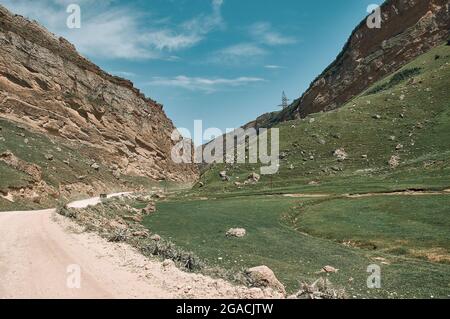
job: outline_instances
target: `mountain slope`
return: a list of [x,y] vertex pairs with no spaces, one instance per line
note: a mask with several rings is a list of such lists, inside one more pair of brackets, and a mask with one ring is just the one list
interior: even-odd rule
[[175,165],[170,159],[170,150],[174,144],[170,138],[174,126],[166,116],[161,105],[147,98],[128,81],[109,75],[78,54],[73,46],[64,39],[55,37],[36,23],[11,14],[0,6],[0,116],[13,121],[22,123],[38,131],[84,145],[93,149],[99,156],[98,160],[108,165],[117,165],[121,173],[147,176],[154,179],[193,180],[196,176],[195,167]]
[[[0,5],[0,115],[3,132],[0,131],[0,164],[1,180],[0,191],[6,196],[24,187],[32,189],[33,195],[38,182],[46,184],[36,192],[43,195],[59,194],[61,189],[80,183],[93,192],[118,189],[129,179],[135,182],[134,186],[160,180],[191,182],[197,178],[197,168],[193,165],[179,165],[172,162],[170,154],[173,144],[171,134],[175,128],[164,112],[162,105],[146,97],[128,81],[108,74],[80,55],[67,40],[55,36],[36,23],[13,14]],[[38,177],[31,178],[25,168],[33,166],[40,172]]]
[[[271,176],[262,176],[258,185],[236,186],[234,182],[244,182],[250,173],[259,171],[259,165],[214,165],[204,173],[201,179],[205,186],[197,191],[207,193],[213,190],[247,194],[254,191],[305,192],[358,192],[415,188],[444,188],[449,186],[449,161],[450,143],[448,138],[450,118],[450,92],[448,88],[450,81],[450,45],[441,45],[418,58],[387,78],[380,81],[336,111],[311,115],[305,119],[299,119],[281,123],[275,126],[280,129],[281,166],[278,174]],[[218,173],[224,169],[230,177],[230,182],[222,182]],[[345,159],[341,160],[333,153],[341,148],[346,154]]]
[[384,77],[390,74],[415,58],[448,39],[450,35],[450,20],[449,3],[445,0],[388,0],[381,6],[382,20],[381,29],[369,29],[364,19],[355,29],[341,52],[333,63],[314,80],[308,90],[288,108],[282,111],[264,115],[250,125],[258,127],[269,127],[277,123],[298,118],[304,118],[309,114],[336,109]]

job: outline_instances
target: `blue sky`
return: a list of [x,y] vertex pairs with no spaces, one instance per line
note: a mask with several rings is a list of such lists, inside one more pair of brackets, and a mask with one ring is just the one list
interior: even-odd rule
[[[184,127],[192,130],[194,120],[203,120],[204,127],[235,128],[252,120],[263,113],[276,110],[281,102],[281,94],[283,89],[290,99],[298,98],[307,88],[312,80],[337,56],[354,27],[367,15],[367,5],[380,4],[381,0],[165,0],[132,0],[128,1],[112,0],[0,0],[2,4],[14,12],[37,20],[55,34],[64,36],[73,43],[82,54],[109,72],[129,79],[148,96],[165,105],[165,111],[178,127]],[[66,8],[71,2],[81,6],[81,29],[68,29],[66,25]]]

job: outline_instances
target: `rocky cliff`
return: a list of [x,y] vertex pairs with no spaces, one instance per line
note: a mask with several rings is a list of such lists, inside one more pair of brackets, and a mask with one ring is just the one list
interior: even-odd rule
[[382,23],[380,29],[370,29],[364,19],[353,32],[343,49],[334,62],[319,76],[312,83],[308,90],[286,110],[259,118],[255,123],[260,127],[269,126],[282,121],[305,117],[309,114],[336,109],[352,98],[361,93],[374,83],[395,71],[415,58],[447,40],[449,36],[450,25],[449,4],[448,0],[388,0],[381,6]]
[[100,163],[115,170],[115,173],[147,177],[157,180],[191,181],[197,178],[197,169],[190,165],[178,165],[173,163],[170,156],[171,149],[174,143],[170,137],[175,125],[166,117],[161,105],[145,96],[128,81],[108,74],[79,54],[67,40],[55,36],[36,23],[9,12],[0,5],[0,117],[16,122],[59,139],[73,146],[80,148]]

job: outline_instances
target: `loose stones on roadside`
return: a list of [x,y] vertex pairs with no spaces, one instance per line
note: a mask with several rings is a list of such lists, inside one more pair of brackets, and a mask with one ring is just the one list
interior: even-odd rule
[[273,271],[269,267],[262,265],[264,266],[260,266],[248,269],[246,272],[246,274],[254,287],[265,288],[271,288],[279,292],[285,296],[286,292],[284,285],[277,279]]

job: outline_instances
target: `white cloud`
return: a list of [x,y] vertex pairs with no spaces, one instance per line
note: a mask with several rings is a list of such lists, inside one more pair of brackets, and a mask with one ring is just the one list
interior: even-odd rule
[[234,64],[238,64],[242,62],[251,58],[255,58],[263,56],[267,54],[266,50],[253,43],[242,43],[233,45],[217,51],[213,53],[209,59],[210,62],[217,63]]
[[264,68],[268,69],[277,70],[275,69],[280,69],[284,68],[284,67],[277,65],[265,65]]
[[77,0],[81,6],[82,28],[70,30],[66,26],[67,14],[65,8],[72,0],[42,0],[38,1],[22,0],[2,0],[3,4],[12,11],[36,20],[44,25],[51,31],[66,38],[76,46],[79,51],[85,55],[104,58],[137,59],[158,59],[173,60],[174,55],[168,53],[193,47],[205,38],[208,33],[224,25],[221,13],[222,0],[212,0],[212,13],[200,15],[175,27],[160,25],[163,20],[154,18],[153,21],[159,21],[153,27],[144,22],[147,17],[140,12],[122,7],[110,8],[110,4],[116,2],[112,0],[99,1],[89,0]]
[[136,75],[135,73],[126,71],[111,71],[110,73],[114,75],[121,76],[119,77],[124,77],[128,78],[135,77]]
[[181,75],[174,77],[169,78],[167,77],[155,77],[152,81],[147,83],[148,85],[155,86],[164,86],[177,87],[186,89],[194,91],[202,91],[208,93],[212,93],[219,90],[229,87],[237,87],[243,85],[247,85],[253,83],[261,82],[265,81],[264,79],[255,77],[242,77],[227,79],[229,78],[212,78],[194,77],[190,77]]
[[273,30],[271,24],[263,22],[259,22],[252,25],[249,29],[250,35],[257,41],[261,43],[266,45],[273,46],[293,44],[298,41],[293,37],[284,35],[278,32]]

